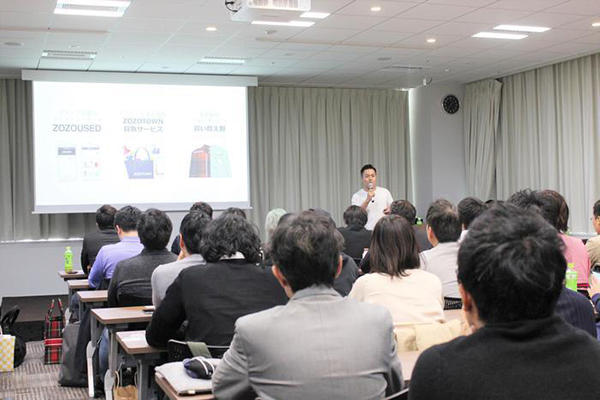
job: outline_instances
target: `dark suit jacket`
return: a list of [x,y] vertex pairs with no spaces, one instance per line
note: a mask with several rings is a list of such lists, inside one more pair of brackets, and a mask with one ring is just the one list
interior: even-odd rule
[[180,244],[180,235],[178,234],[174,239],[171,245],[171,252],[177,255],[179,255],[181,251]]
[[594,310],[592,305],[586,297],[579,293],[563,287],[555,308],[555,313],[568,323],[589,333],[592,337],[596,338],[596,330]]
[[429,241],[427,237],[427,234],[425,229],[425,225],[413,225],[413,228],[415,235],[416,240],[419,247],[419,252],[420,252],[431,249],[433,247]]
[[371,235],[372,232],[363,227],[349,226],[347,227],[338,228],[339,231],[345,239],[345,243],[343,251],[352,258],[356,260],[361,260],[364,249],[370,247]]
[[359,270],[356,264],[353,259],[346,254],[342,253],[342,270],[339,275],[334,281],[333,287],[340,295],[344,297],[348,295],[354,283],[359,275]]
[[108,229],[106,230],[101,230],[89,233],[84,236],[81,254],[81,267],[87,276],[87,266],[92,266],[101,247],[108,244],[119,243],[119,237],[114,229]]
[[149,344],[158,347],[165,347],[169,339],[175,338],[177,330],[186,319],[188,324],[185,336],[188,341],[202,341],[210,345],[229,345],[233,337],[235,321],[242,316],[287,303],[287,296],[272,274],[270,269],[264,269],[243,259],[231,259],[188,268],[183,270],[167,290],[165,297],[155,312],[146,332],[146,337]]
[[141,305],[152,305],[152,294],[151,279],[152,273],[158,265],[165,264],[175,261],[177,257],[165,248],[161,250],[149,250],[144,248],[140,254],[131,258],[121,261],[117,264],[113,273],[108,289],[108,307],[119,307]]

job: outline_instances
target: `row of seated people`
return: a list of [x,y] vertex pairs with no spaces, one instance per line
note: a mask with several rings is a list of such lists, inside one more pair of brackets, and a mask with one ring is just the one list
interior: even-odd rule
[[[339,292],[319,293],[314,286],[334,286],[335,279],[343,270],[343,242],[331,218],[319,210],[289,216],[280,221],[266,250],[273,264],[272,271],[261,264],[261,247],[256,228],[236,212],[228,212],[211,222],[207,212],[194,210],[183,219],[180,230],[180,260],[176,261],[165,249],[171,230],[170,222],[165,214],[157,210],[150,210],[140,215],[135,230],[144,249],[137,255],[114,266],[112,276],[102,275],[101,282],[110,278],[109,293],[110,306],[130,305],[141,292],[151,293],[152,300],[158,307],[147,330],[147,339],[150,344],[163,347],[168,339],[177,338],[183,321],[187,321],[187,327],[183,334],[186,340],[200,340],[212,344],[229,344],[234,337],[235,322],[239,317],[286,303],[288,297],[295,298],[304,291],[309,303],[315,301],[320,309],[325,306],[319,302],[329,297],[340,299]],[[358,279],[350,291],[349,298],[382,305],[390,311],[392,329],[400,323],[408,321],[417,322],[423,316],[438,322],[443,321],[442,282],[437,276],[419,268],[428,259],[419,250],[413,227],[406,218],[395,216],[383,217],[375,227],[369,248],[371,273]],[[291,300],[284,309],[267,313],[261,323],[249,326],[248,338],[263,337],[284,346],[286,334],[305,330],[301,310],[311,315],[317,311],[302,302],[293,308]],[[236,334],[241,347],[237,348],[235,339],[224,365],[229,365],[233,370],[219,367],[225,376],[215,377],[215,393],[219,393],[219,387],[239,393],[240,385],[249,381],[238,382],[234,372],[240,372],[240,365],[248,362],[247,355],[237,353],[247,351],[249,345],[240,334]],[[437,201],[429,209],[427,234],[432,244],[437,246],[434,225],[436,211],[444,220],[457,214],[449,202]],[[342,320],[326,315],[342,333],[352,330],[375,333],[349,314]],[[400,388],[392,382],[399,377],[394,358],[385,356],[378,361],[389,359],[384,373],[389,391]],[[124,208],[115,214],[115,225],[120,237],[135,237],[134,229],[124,229],[120,213],[137,214],[134,208]],[[109,245],[100,250],[90,274],[90,285],[102,260],[112,260]],[[322,237],[309,239],[321,225],[332,233],[335,242],[328,242]],[[328,265],[313,257],[323,258],[326,245],[339,261]],[[300,319],[286,321],[286,313],[293,310]],[[277,233],[290,240],[277,247]],[[427,298],[430,304],[420,309],[414,305]],[[356,340],[343,335],[335,341]],[[133,248],[135,240],[130,240],[124,247]],[[280,319],[283,331],[278,331],[275,326]],[[369,385],[364,393],[373,393],[374,387]],[[381,394],[381,381],[377,381],[378,393]],[[389,324],[381,319],[385,332]],[[258,392],[262,390],[253,384],[252,388]],[[410,282],[413,275],[421,278]],[[315,391],[324,389],[316,384]],[[287,354],[295,359],[299,354]],[[148,304],[147,296],[141,304]]]

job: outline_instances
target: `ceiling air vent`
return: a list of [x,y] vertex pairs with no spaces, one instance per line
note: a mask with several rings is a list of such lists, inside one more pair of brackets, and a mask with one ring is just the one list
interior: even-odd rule
[[48,59],[73,60],[91,60],[95,59],[97,52],[79,51],[74,51],[52,50],[44,50],[42,53],[42,57]]
[[421,71],[425,69],[427,69],[427,67],[420,66],[404,65],[391,65],[381,69],[381,70],[388,71],[397,71],[414,72]]

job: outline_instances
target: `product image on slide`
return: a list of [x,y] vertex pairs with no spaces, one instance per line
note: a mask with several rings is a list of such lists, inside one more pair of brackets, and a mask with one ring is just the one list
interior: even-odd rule
[[100,155],[100,150],[99,146],[85,146],[81,148],[80,156],[81,154],[81,172],[83,180],[98,180],[100,177],[101,166]]
[[154,162],[149,151],[144,147],[139,147],[133,151],[125,146],[123,149],[123,153],[125,160],[125,165],[129,179],[154,179]]
[[72,146],[73,147],[58,147],[57,150],[58,173],[58,177],[61,182],[77,181],[77,166],[76,147]]
[[220,178],[227,178],[231,177],[231,168],[227,151],[221,147],[215,146],[204,145],[199,148],[195,149],[191,154],[189,177],[198,177],[203,178],[207,177]]

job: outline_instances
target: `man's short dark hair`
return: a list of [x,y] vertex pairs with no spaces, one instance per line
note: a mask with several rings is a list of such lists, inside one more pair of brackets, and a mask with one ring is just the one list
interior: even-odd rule
[[183,219],[180,225],[180,233],[182,236],[186,249],[189,254],[196,254],[200,253],[200,246],[203,233],[211,219],[207,214],[201,211],[190,211]]
[[556,303],[563,286],[566,264],[563,254],[563,243],[556,230],[537,213],[522,209],[510,204],[500,206],[495,206],[481,215],[472,225],[460,248],[458,258],[458,280],[473,298],[479,314],[480,319],[488,323],[500,323],[543,318],[552,315]]
[[217,262],[224,256],[231,256],[238,252],[244,255],[247,262],[252,263],[257,263],[261,261],[261,242],[257,227],[244,218],[233,213],[223,213],[217,218],[211,221],[205,229],[200,246],[200,253],[206,261],[212,263]]
[[132,206],[124,206],[116,212],[114,219],[114,223],[115,227],[118,226],[125,232],[130,232],[136,230],[138,221],[141,215],[141,211],[137,208]]
[[147,210],[140,216],[137,227],[139,238],[144,247],[150,250],[160,250],[165,248],[169,240],[172,230],[172,224],[169,218],[165,212],[154,208],[151,208]]
[[247,219],[247,216],[244,210],[241,209],[236,207],[230,207],[223,211],[223,215],[227,214],[231,214],[236,215],[245,219]]
[[213,210],[211,206],[208,203],[204,202],[195,202],[190,208],[189,212],[196,211],[200,211],[204,213],[211,219],[213,218]]
[[541,213],[541,205],[536,191],[527,188],[518,191],[514,193],[508,198],[507,203],[514,205],[522,209],[527,210],[535,210]]
[[440,243],[456,241],[459,239],[461,232],[461,227],[456,209],[448,200],[440,199],[432,203],[427,211],[426,222],[431,228],[437,239]]
[[377,171],[375,167],[371,164],[366,164],[364,165],[363,165],[360,171],[361,176],[362,176],[365,170],[371,169],[375,171],[375,174],[377,174]]
[[411,225],[416,223],[416,210],[413,204],[406,200],[396,200],[391,203],[390,208],[390,214],[397,215],[401,216],[407,219],[407,220]]
[[369,252],[371,272],[384,273],[393,276],[407,276],[406,270],[419,268],[420,263],[417,244],[412,225],[406,218],[396,215],[389,215],[381,218],[375,226],[373,232]]
[[599,217],[600,215],[600,200],[599,200],[595,202],[593,208],[593,213],[594,217]]
[[366,211],[362,208],[355,205],[350,205],[344,212],[343,217],[344,221],[347,226],[360,227],[364,227],[366,224],[368,219],[368,215]]
[[477,198],[473,197],[468,197],[463,199],[459,202],[457,207],[458,211],[459,222],[467,229],[474,220],[488,208],[483,201]]
[[100,230],[110,229],[114,228],[114,223],[115,215],[117,211],[113,206],[106,204],[99,208],[96,212],[95,217],[96,222]]
[[290,285],[291,289],[295,292],[313,285],[324,285],[332,287],[339,263],[339,257],[343,244],[343,238],[329,219],[314,212],[304,211],[296,217],[277,227],[272,236],[270,246],[272,258]]

